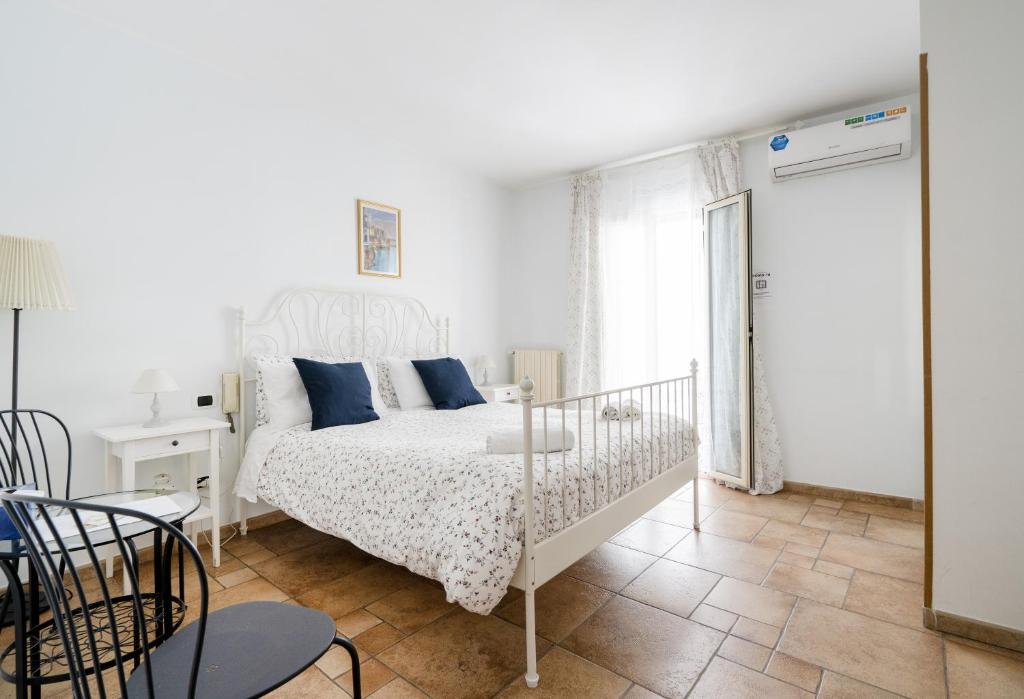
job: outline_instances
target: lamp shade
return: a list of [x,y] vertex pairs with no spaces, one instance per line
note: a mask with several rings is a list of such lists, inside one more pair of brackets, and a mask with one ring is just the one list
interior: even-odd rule
[[486,355],[479,355],[476,360],[475,365],[477,369],[493,369],[497,367],[494,361],[490,356]]
[[141,375],[134,385],[131,390],[132,393],[157,393],[178,391],[179,387],[171,375],[165,369],[147,369]]
[[14,309],[29,309],[72,310],[73,304],[56,246],[53,242],[5,235],[0,235],[0,307]]

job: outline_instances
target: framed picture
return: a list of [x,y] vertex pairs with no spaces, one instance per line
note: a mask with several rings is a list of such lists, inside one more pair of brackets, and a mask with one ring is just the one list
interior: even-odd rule
[[400,278],[402,266],[401,243],[401,213],[399,209],[381,204],[364,200],[357,200],[358,261],[358,273],[366,275]]

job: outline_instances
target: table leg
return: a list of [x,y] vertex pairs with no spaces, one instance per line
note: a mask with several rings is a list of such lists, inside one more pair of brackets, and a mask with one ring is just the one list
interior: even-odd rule
[[[105,442],[105,492],[112,492],[115,490],[116,467],[116,458],[113,453],[113,448],[111,442]],[[112,578],[114,574],[114,557],[116,553],[116,545],[112,544],[106,547],[106,555],[105,559],[106,569],[106,578]]]
[[[189,489],[192,493],[198,495],[198,487],[197,483],[199,476],[199,452],[192,452],[187,455],[188,467]],[[189,525],[189,530],[188,535],[194,545],[198,548],[200,544],[199,536],[202,526],[201,522],[194,522]]]
[[220,449],[219,444],[220,430],[210,430],[210,448],[209,453],[210,475],[209,486],[210,498],[210,505],[212,513],[212,550],[214,567],[219,567],[221,562],[220,537],[221,518],[220,513]]
[[[134,443],[129,441],[122,444],[121,471],[121,478],[120,489],[123,491],[134,491],[136,488],[136,480],[135,473],[136,467],[134,455]],[[131,584],[126,561],[122,561],[123,594],[131,594]]]
[[27,672],[26,654],[25,621],[24,615],[25,607],[21,582],[18,569],[20,560],[0,560],[0,565],[3,569],[7,580],[7,587],[6,596],[13,608],[15,636],[15,674],[17,678],[15,685],[15,698],[20,699],[25,699],[27,695],[27,684],[26,680]]
[[[38,675],[41,661],[38,640],[38,636],[33,637],[33,629],[39,625],[41,611],[40,606],[40,583],[35,566],[29,563],[29,621],[26,642],[30,644],[28,676],[34,677]],[[38,699],[41,695],[41,684],[33,683],[30,688],[30,696],[34,699]],[[58,589],[63,590],[63,581],[59,581]]]

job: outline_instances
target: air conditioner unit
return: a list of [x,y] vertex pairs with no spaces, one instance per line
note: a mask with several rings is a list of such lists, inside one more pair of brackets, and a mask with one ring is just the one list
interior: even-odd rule
[[909,158],[911,154],[911,120],[909,106],[899,106],[888,109],[850,117],[843,120],[774,135],[769,142],[772,178],[777,182],[796,178]]

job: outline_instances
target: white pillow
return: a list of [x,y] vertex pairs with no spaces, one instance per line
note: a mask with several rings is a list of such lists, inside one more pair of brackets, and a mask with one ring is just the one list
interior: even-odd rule
[[387,363],[390,380],[398,401],[399,407],[403,410],[407,410],[427,408],[433,409],[434,405],[427,391],[417,370],[409,359],[387,358]]
[[[278,430],[312,421],[311,411],[305,387],[293,362],[281,362],[276,358],[265,360],[259,357],[257,361],[262,380],[262,387],[266,403],[266,422]],[[381,398],[377,386],[376,371],[372,361],[362,360],[362,364],[370,384],[373,409],[379,416],[389,410]]]

